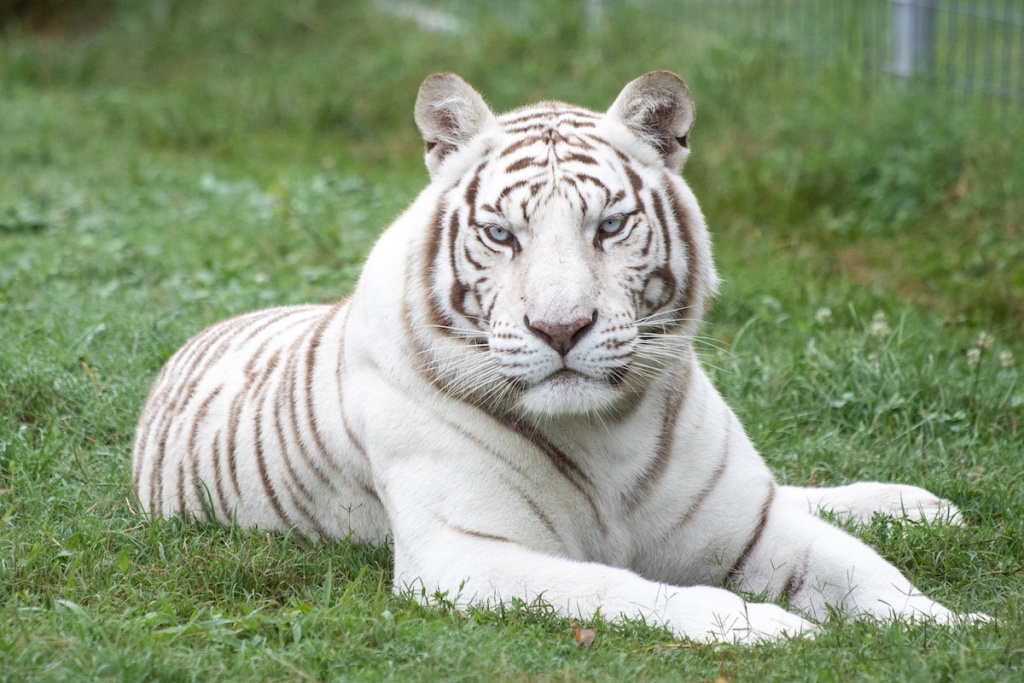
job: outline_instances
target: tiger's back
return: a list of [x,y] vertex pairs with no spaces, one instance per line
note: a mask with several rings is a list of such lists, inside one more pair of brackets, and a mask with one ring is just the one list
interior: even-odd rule
[[143,509],[153,516],[170,515],[269,529],[296,530],[321,537],[382,539],[387,533],[387,518],[372,487],[369,468],[357,445],[333,417],[339,409],[341,332],[348,310],[348,301],[332,306],[299,306],[275,308],[242,315],[211,326],[192,339],[166,363],[151,392],[139,422],[133,452],[133,484]]

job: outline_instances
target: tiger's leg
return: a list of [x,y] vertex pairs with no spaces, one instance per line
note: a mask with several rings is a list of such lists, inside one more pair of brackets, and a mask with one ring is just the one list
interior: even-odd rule
[[787,598],[791,606],[818,620],[827,618],[830,608],[848,616],[870,615],[883,621],[932,619],[940,623],[948,623],[963,618],[978,621],[988,620],[984,615],[957,615],[922,593],[896,568],[861,541],[805,511],[802,505],[794,505],[782,495],[767,510],[762,534],[733,576],[732,581],[737,588],[755,593]]
[[454,525],[411,525],[395,518],[395,590],[409,592],[425,605],[440,597],[461,609],[474,605],[493,606],[519,599],[529,604],[538,599],[562,616],[588,619],[599,613],[605,620],[638,619],[668,629],[677,637],[705,643],[723,642],[752,643],[788,637],[811,636],[818,627],[796,614],[770,603],[747,602],[727,589],[704,586],[680,587],[648,580],[629,570],[537,552],[508,538]]
[[861,482],[848,485],[832,487],[811,487],[781,486],[778,491],[779,496],[812,513],[829,512],[839,519],[862,523],[869,522],[875,513],[896,518],[905,518],[917,521],[962,525],[964,521],[960,511],[953,503],[919,487],[905,485],[871,482]]
[[[747,642],[809,633],[817,628],[801,616],[773,604],[749,603],[726,589],[702,586],[683,587],[645,578],[630,570],[588,560],[585,536],[592,535],[595,522],[589,515],[592,500],[544,453],[493,420],[470,419],[470,406],[442,399],[425,402],[413,392],[403,392],[365,371],[348,376],[349,394],[361,398],[346,404],[343,416],[354,432],[362,435],[368,452],[374,453],[374,478],[390,519],[395,551],[394,584],[397,591],[410,591],[425,604],[439,594],[456,606],[508,604],[513,600],[542,601],[566,617],[589,618],[598,612],[607,620],[640,619],[669,629],[677,636],[703,642]],[[360,407],[386,405],[397,415],[424,415],[424,419],[404,421],[399,429],[365,429],[371,415]]]

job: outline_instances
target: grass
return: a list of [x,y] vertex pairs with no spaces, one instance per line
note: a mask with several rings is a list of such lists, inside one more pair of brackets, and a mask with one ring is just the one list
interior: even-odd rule
[[[620,12],[606,27],[588,32],[572,8],[542,10],[529,3],[499,27],[478,11],[474,34],[451,36],[425,32],[364,2],[252,4],[170,1],[103,4],[103,21],[83,31],[9,27],[0,44],[0,680],[444,680],[1010,681],[1024,670],[1024,491],[1020,471],[1024,447],[1024,159],[1020,111],[959,104],[866,82],[840,62],[810,66],[788,63],[778,52]],[[134,422],[158,368],[186,339],[208,323],[259,306],[334,299],[350,290],[373,238],[427,181],[410,112],[418,82],[431,71],[458,70],[501,109],[546,96],[604,108],[628,79],[653,68],[672,68],[689,80],[700,111],[687,175],[710,217],[725,285],[711,318],[702,352],[722,390],[783,482],[824,484],[876,478],[923,485],[957,501],[972,522],[964,529],[878,522],[853,530],[908,573],[918,586],[955,608],[995,614],[999,624],[979,629],[833,623],[814,641],[753,648],[689,646],[642,624],[597,623],[594,646],[577,648],[570,623],[535,607],[460,613],[424,608],[390,592],[390,551],[342,543],[311,547],[288,536],[140,520],[132,507],[128,463]]]

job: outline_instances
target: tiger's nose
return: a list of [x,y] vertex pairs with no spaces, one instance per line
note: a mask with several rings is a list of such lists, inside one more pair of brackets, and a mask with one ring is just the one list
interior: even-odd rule
[[541,320],[531,321],[528,316],[524,316],[525,325],[532,333],[544,341],[561,355],[565,356],[596,322],[598,316],[596,309],[590,317],[580,317],[568,322]]

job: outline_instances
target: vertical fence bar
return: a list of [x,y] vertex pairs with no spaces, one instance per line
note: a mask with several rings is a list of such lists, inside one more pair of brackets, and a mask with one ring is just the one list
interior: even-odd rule
[[1014,19],[1019,22],[1018,58],[1017,63],[1018,72],[1017,73],[1018,79],[1017,94],[1018,98],[1024,98],[1024,15],[1018,16],[1015,12]]
[[865,67],[864,71],[865,77],[865,86],[869,83],[871,79],[870,71],[874,69],[872,46],[871,41],[872,28],[871,23],[872,9],[871,2],[859,3],[860,13],[858,17],[861,42],[862,62]]
[[995,39],[995,28],[994,13],[991,6],[986,6],[983,17],[985,24],[985,53],[984,57],[983,82],[981,88],[982,92],[989,92],[994,91],[994,61]]
[[955,71],[958,40],[959,15],[958,4],[957,0],[952,0],[948,13],[948,22],[949,26],[948,39],[944,49],[946,62],[946,87],[954,86],[956,79]]
[[596,31],[601,25],[604,15],[604,0],[583,0],[585,18],[587,29],[592,32]]
[[934,71],[935,53],[935,13],[934,0],[892,0],[894,12],[893,19],[893,34],[894,38],[893,55],[893,71],[905,84],[922,77],[930,79]]
[[974,40],[978,25],[977,18],[975,14],[978,4],[975,0],[969,0],[967,10],[967,50],[966,65],[964,68],[964,91],[969,99],[974,89]]
[[1012,59],[1013,46],[1012,39],[1011,23],[1013,15],[1013,4],[1012,0],[1004,0],[1002,21],[1003,25],[1002,47],[1001,56],[1000,95],[1008,100],[1012,96],[1010,84],[1010,67]]

